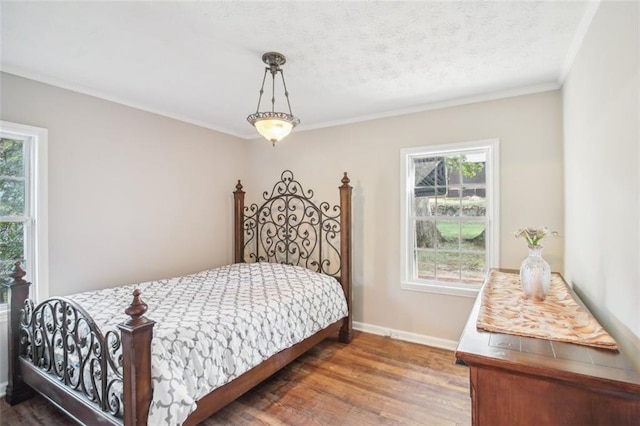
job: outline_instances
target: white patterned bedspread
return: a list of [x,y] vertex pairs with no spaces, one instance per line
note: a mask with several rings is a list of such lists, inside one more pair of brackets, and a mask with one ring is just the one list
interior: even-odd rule
[[140,288],[142,300],[150,306],[145,316],[155,321],[152,344],[152,371],[153,397],[148,421],[150,425],[181,424],[196,407],[196,401],[216,388],[225,384],[280,351],[290,347],[347,315],[347,305],[341,286],[334,278],[299,267],[268,263],[230,265],[182,277],[72,295],[71,299],[81,304],[91,315],[103,332],[128,320],[123,310],[131,303],[133,289]]

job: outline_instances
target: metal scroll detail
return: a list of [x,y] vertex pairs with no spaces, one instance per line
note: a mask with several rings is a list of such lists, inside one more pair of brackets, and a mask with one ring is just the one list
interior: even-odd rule
[[109,331],[104,335],[84,309],[69,299],[63,298],[50,298],[36,307],[29,298],[21,311],[21,356],[27,359],[40,369],[56,377],[67,386],[80,393],[99,406],[101,410],[121,418],[123,411],[123,380],[121,342],[119,334],[114,331]]
[[265,191],[263,195],[264,202],[260,205],[254,203],[244,209],[243,229],[245,234],[244,255],[245,261],[252,262],[260,261],[303,266],[314,271],[338,277],[340,273],[340,206],[322,202],[318,204],[312,201],[314,195],[312,190],[305,191],[300,183],[295,180],[292,172],[286,169],[281,176],[281,180],[275,184],[271,192]]

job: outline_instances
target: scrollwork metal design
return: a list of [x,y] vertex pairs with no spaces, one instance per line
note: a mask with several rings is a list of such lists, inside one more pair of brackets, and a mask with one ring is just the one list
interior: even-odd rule
[[281,180],[275,184],[271,191],[264,191],[263,196],[264,202],[260,205],[254,203],[244,209],[243,228],[245,235],[244,255],[245,261],[253,262],[260,261],[281,263],[302,266],[315,271],[338,277],[340,273],[340,206],[336,205],[332,206],[327,202],[316,203],[312,200],[314,195],[312,190],[305,191],[301,184],[295,180],[292,172],[286,169],[281,176]]
[[68,387],[80,393],[99,406],[101,410],[121,418],[123,410],[122,394],[123,386],[122,356],[120,335],[114,331],[102,332],[84,309],[71,300],[63,297],[49,299],[35,307],[31,300],[27,299],[21,312],[21,355],[39,369],[56,377]]

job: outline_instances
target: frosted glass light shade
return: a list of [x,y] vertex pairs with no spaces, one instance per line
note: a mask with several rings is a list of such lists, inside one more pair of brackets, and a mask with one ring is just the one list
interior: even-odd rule
[[259,133],[268,140],[274,144],[290,134],[293,128],[292,123],[283,120],[275,119],[266,119],[258,121],[254,124]]
[[279,112],[258,112],[247,117],[247,119],[258,131],[263,137],[272,142],[273,145],[291,133],[292,129],[301,121],[292,115]]

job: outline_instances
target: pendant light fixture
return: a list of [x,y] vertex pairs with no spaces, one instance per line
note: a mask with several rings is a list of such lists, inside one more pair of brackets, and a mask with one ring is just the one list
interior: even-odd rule
[[[259,94],[259,98],[257,108],[255,113],[248,116],[247,119],[258,131],[263,137],[272,142],[273,146],[279,141],[288,135],[301,121],[292,114],[290,103],[283,72],[281,68],[286,62],[285,56],[277,52],[268,52],[262,55],[262,60],[266,65],[261,88]],[[276,75],[279,73],[281,77],[284,93],[289,111],[289,113],[275,111],[275,97]],[[260,105],[268,72],[271,72],[272,84],[271,111],[260,112]]]

